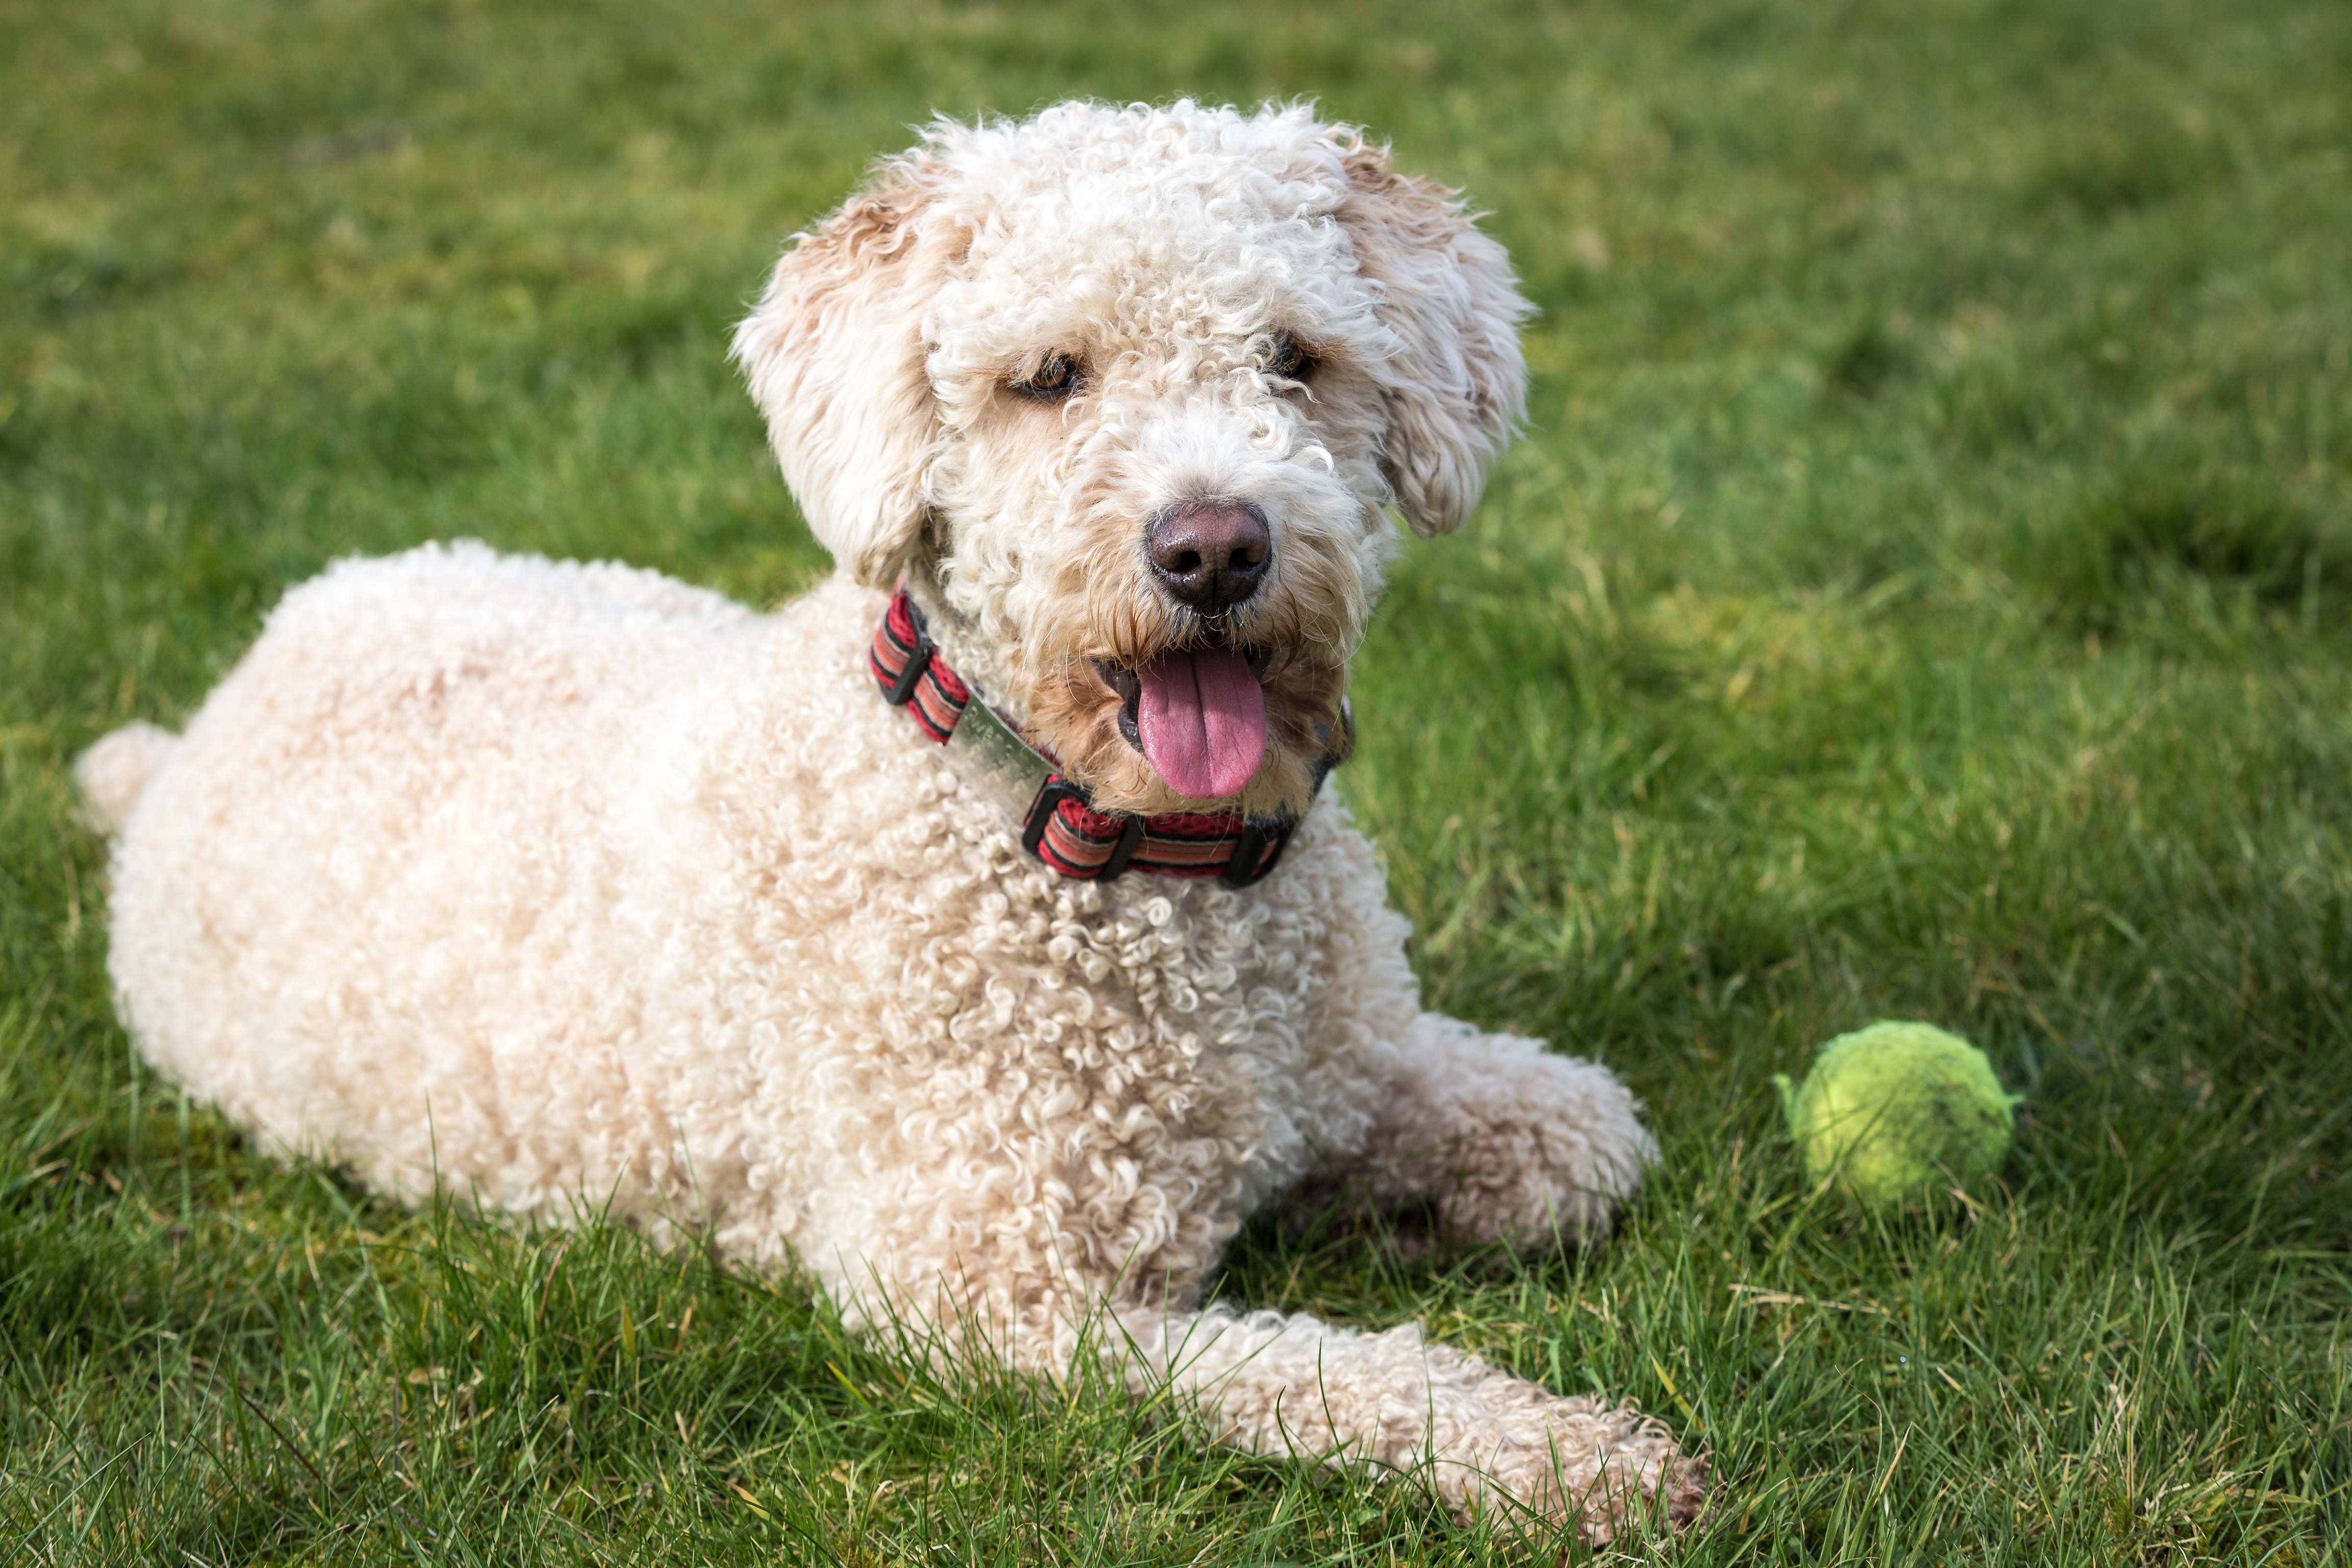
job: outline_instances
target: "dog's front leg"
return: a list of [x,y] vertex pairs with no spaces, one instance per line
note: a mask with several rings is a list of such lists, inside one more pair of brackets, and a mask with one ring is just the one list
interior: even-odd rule
[[1385,1209],[1424,1196],[1435,1202],[1442,1225],[1462,1240],[1546,1241],[1557,1233],[1580,1238],[1605,1233],[1614,1210],[1633,1194],[1656,1150],[1631,1094],[1608,1068],[1549,1052],[1538,1040],[1486,1033],[1444,1016],[1423,1012],[1412,1024],[1393,1083],[1381,1100],[1372,1131],[1360,1152],[1333,1172],[1357,1200]]
[[1164,1388],[1207,1416],[1221,1439],[1257,1453],[1295,1456],[1338,1467],[1370,1466],[1423,1475],[1458,1518],[1517,1506],[1554,1522],[1572,1521],[1594,1544],[1607,1542],[1653,1506],[1676,1525],[1695,1518],[1703,1499],[1702,1466],[1685,1456],[1661,1424],[1590,1397],[1561,1397],[1448,1346],[1425,1343],[1416,1324],[1371,1334],[1337,1328],[1305,1315],[1239,1314],[1214,1306],[1200,1312],[1124,1311],[1128,1382],[1140,1394]]

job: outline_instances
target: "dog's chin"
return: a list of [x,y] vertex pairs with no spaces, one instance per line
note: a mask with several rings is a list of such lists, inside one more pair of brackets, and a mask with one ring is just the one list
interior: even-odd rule
[[1097,808],[1143,815],[1176,812],[1223,813],[1237,810],[1255,819],[1302,815],[1312,802],[1326,759],[1345,745],[1339,709],[1346,683],[1344,666],[1317,664],[1302,658],[1254,653],[1250,660],[1266,702],[1265,748],[1257,769],[1241,791],[1216,798],[1188,795],[1164,780],[1143,750],[1138,721],[1139,683],[1130,668],[1108,659],[1078,661],[1044,683],[1030,705],[1033,734],[1062,763],[1066,775],[1085,787]]

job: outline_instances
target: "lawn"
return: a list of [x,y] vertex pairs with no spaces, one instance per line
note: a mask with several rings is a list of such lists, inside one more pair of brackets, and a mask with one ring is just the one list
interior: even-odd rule
[[[1644,1096],[1665,1157],[1639,1209],[1604,1246],[1535,1257],[1427,1246],[1380,1225],[1269,1213],[1230,1256],[1224,1294],[1376,1326],[1411,1319],[1559,1389],[1631,1396],[1712,1454],[1717,1499],[1679,1563],[2322,1563],[2352,1555],[2352,8],[2321,0],[1768,3],[1175,7],[404,0],[0,0],[0,1561],[90,1563],[1422,1563],[1516,1560],[1414,1489],[1234,1455],[1108,1390],[933,1372],[902,1346],[851,1339],[811,1290],[602,1226],[566,1236],[382,1204],[328,1168],[278,1166],[135,1061],[107,999],[104,847],[75,818],[68,761],[111,725],[184,718],[285,590],[338,556],[446,536],[644,564],[770,603],[823,574],[723,351],[774,249],[930,112],[1020,111],[1059,97],[1315,98],[1476,197],[1537,300],[1529,426],[1465,532],[1408,550],[1357,670],[1360,747],[1343,788],[1382,845],[1432,1005],[1608,1060]],[[1977,1039],[2025,1103],[2009,1163],[1947,1208],[1872,1219],[1803,1181],[1767,1082],[1830,1036],[1878,1016],[1930,1017]]]

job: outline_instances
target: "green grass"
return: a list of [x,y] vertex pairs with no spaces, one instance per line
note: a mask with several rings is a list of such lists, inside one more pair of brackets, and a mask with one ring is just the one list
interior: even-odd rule
[[[722,356],[726,331],[777,246],[931,110],[1019,111],[1054,98],[1311,95],[1476,195],[1540,303],[1531,426],[1465,535],[1410,551],[1359,669],[1362,744],[1345,787],[1383,845],[1433,1004],[1604,1057],[1646,1097],[1666,1160],[1641,1208],[1606,1246],[1565,1257],[1415,1249],[1385,1229],[1269,1214],[1236,1247],[1221,1288],[1234,1298],[1381,1325],[1410,1317],[1558,1387],[1632,1396],[1714,1454],[1717,1500],[1684,1563],[2322,1563],[2352,1551],[2352,11],[2326,3],[1769,4],[1145,8],[215,0],[0,1],[0,1561],[96,1562],[1428,1563],[1512,1559],[1415,1493],[1234,1456],[1106,1390],[932,1371],[910,1347],[851,1340],[811,1292],[601,1227],[563,1237],[383,1205],[326,1170],[278,1168],[134,1062],[106,1000],[102,847],[73,821],[68,760],[126,718],[184,718],[283,590],[337,555],[467,532],[510,548],[622,557],[769,601],[822,571]],[[2017,1151],[1965,1210],[1869,1221],[1802,1184],[1766,1082],[1824,1037],[1878,1016],[1922,1016],[1969,1033],[2026,1100]]]

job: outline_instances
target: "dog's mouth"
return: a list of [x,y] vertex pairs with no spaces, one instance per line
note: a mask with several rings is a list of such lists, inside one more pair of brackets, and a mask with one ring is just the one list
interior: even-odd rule
[[1275,665],[1276,650],[1234,644],[1214,629],[1192,644],[1165,650],[1131,667],[1105,658],[1092,660],[1097,674],[1120,699],[1118,728],[1172,790],[1194,799],[1214,799],[1239,794],[1256,774],[1264,757],[1268,731],[1263,683]]

